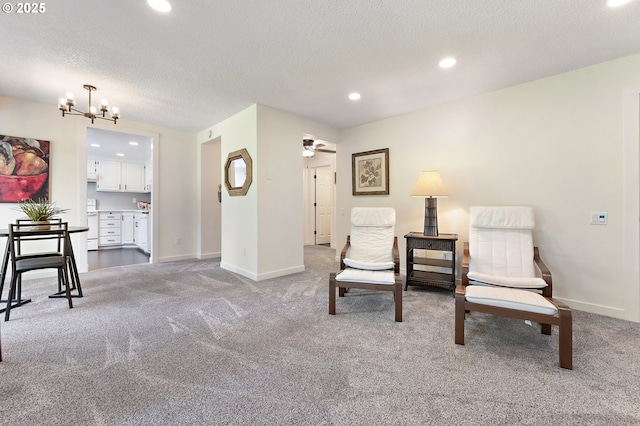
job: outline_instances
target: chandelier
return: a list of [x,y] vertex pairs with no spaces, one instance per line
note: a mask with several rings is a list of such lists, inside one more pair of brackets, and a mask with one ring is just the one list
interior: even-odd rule
[[[107,99],[102,99],[99,109],[100,113],[91,103],[91,93],[97,90],[95,86],[86,84],[82,87],[89,91],[88,112],[81,111],[74,108],[75,102],[73,93],[67,93],[65,98],[61,98],[59,101],[59,108],[62,112],[62,116],[69,115],[81,115],[91,119],[92,125],[95,119],[111,121],[115,124],[119,116],[119,109],[116,107],[109,108]],[[105,116],[110,108],[110,117]]]

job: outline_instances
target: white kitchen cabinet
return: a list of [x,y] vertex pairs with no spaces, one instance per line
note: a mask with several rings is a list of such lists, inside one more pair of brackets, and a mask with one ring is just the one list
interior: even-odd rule
[[98,169],[98,161],[93,159],[87,159],[87,181],[91,182],[95,182],[97,181]]
[[145,192],[151,192],[151,189],[153,181],[153,169],[151,161],[150,161],[145,164]]
[[121,240],[122,244],[134,244],[134,212],[123,212],[121,218]]
[[148,213],[135,213],[135,244],[148,253],[148,217],[149,217]]
[[121,191],[121,163],[117,161],[105,160],[99,160],[97,168],[98,172],[96,190],[99,191]]
[[99,218],[100,222],[99,227],[99,246],[118,245],[122,243],[121,233],[122,225],[122,218],[120,212],[99,212]]
[[145,188],[145,167],[143,164],[127,163],[109,160],[100,160],[96,162],[97,164],[97,181],[96,190],[108,192],[132,192],[141,193],[148,192]]
[[121,163],[121,190],[127,192],[136,192],[140,193],[145,192],[145,168],[143,164]]

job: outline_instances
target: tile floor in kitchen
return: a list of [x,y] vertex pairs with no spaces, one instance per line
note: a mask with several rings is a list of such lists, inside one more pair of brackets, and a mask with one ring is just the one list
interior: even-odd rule
[[120,248],[116,249],[108,249],[89,251],[88,254],[88,267],[89,271],[103,268],[149,262],[149,255],[136,248]]

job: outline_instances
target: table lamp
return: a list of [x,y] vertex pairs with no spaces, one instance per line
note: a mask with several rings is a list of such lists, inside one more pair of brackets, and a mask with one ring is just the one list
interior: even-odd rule
[[448,197],[448,195],[441,178],[439,171],[422,171],[411,193],[411,196],[418,197],[425,197],[425,208],[424,231],[424,236],[438,236],[437,215],[437,197]]

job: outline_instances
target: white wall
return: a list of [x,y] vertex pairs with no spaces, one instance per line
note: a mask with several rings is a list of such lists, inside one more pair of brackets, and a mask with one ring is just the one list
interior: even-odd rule
[[[409,197],[410,192],[421,170],[438,169],[452,197],[438,201],[440,232],[459,234],[458,254],[468,234],[468,207],[475,205],[529,205],[535,208],[537,225],[533,238],[553,275],[555,295],[575,308],[638,321],[637,304],[624,303],[626,298],[640,299],[637,280],[630,295],[623,271],[623,207],[626,197],[635,195],[623,193],[623,92],[625,87],[640,84],[640,54],[545,79],[388,119],[344,131],[337,160],[338,182],[338,208],[337,241],[344,240],[349,229],[348,212],[352,206],[394,206],[397,210],[397,234],[400,238],[403,263],[405,246],[402,236],[411,231],[421,231],[423,222],[424,199]],[[390,149],[390,196],[351,196],[351,154],[386,147]],[[607,211],[610,223],[604,226],[589,225],[591,211]]]
[[[193,225],[197,214],[193,208],[197,201],[196,184],[196,135],[187,132],[129,121],[121,119],[115,127],[122,131],[159,135],[155,148],[158,157],[154,171],[154,229],[157,237],[154,241],[154,260],[165,261],[195,257],[197,228]],[[51,144],[50,180],[51,184],[50,197],[59,207],[71,209],[64,217],[71,225],[86,224],[86,128],[92,126],[89,120],[81,117],[62,117],[54,104],[39,104],[0,96],[0,134],[49,140]],[[73,235],[74,247],[79,269],[84,272],[87,268],[86,249],[86,234]],[[0,224],[8,224],[21,215],[13,210],[14,204],[0,204]],[[181,243],[175,245],[175,237],[180,237]]]
[[[198,134],[198,143],[204,143],[214,139],[219,139],[221,144],[221,164],[225,163],[229,153],[245,148],[251,157],[253,164],[253,180],[245,196],[230,196],[223,184],[222,198],[221,255],[221,267],[253,279],[257,279],[258,269],[258,218],[257,194],[259,187],[259,183],[256,178],[257,148],[257,107],[254,105]],[[201,170],[198,179],[202,187],[203,176]]]
[[[303,181],[302,177],[303,159],[301,152],[303,134],[311,133],[325,140],[334,140],[338,137],[335,129],[262,105],[254,105],[198,134],[198,142],[203,143],[216,138],[221,138],[221,162],[223,166],[229,153],[244,148],[248,150],[253,162],[253,181],[246,195],[230,197],[223,188],[222,215],[222,247],[221,266],[227,269],[257,281],[298,272],[304,270],[303,247],[304,218],[303,207]],[[200,171],[200,186],[205,175]]]
[[200,205],[200,215],[199,222],[201,225],[199,235],[199,258],[204,259],[220,257],[222,249],[221,236],[222,206],[218,199],[218,185],[225,186],[222,177],[222,169],[221,142],[220,137],[200,144],[200,195],[199,199]]
[[303,170],[302,143],[303,134],[313,134],[319,139],[331,141],[337,138],[337,131],[327,126],[263,105],[258,105],[259,157],[257,163],[258,178],[260,183],[259,200],[259,243],[261,256],[259,260],[260,278],[264,279],[284,275],[304,270],[304,224],[302,168]]

